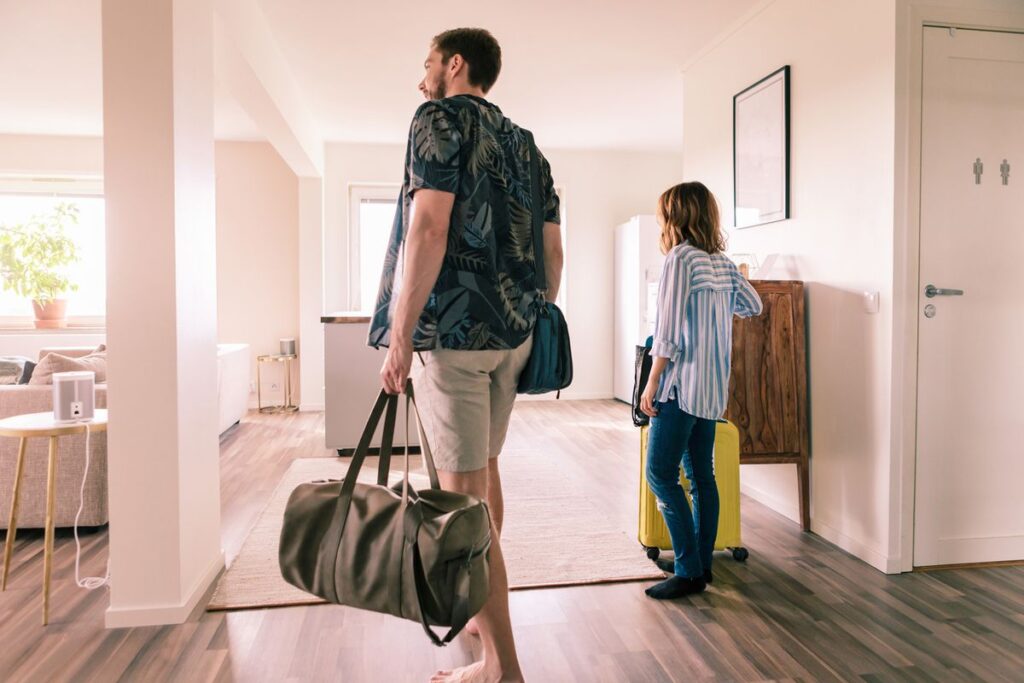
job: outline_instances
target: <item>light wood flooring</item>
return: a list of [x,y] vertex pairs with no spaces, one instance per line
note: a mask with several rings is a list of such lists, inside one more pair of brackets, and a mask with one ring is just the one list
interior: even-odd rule
[[[743,499],[743,534],[751,559],[740,565],[723,553],[716,560],[714,586],[703,595],[665,604],[645,598],[640,583],[515,592],[510,599],[522,666],[528,681],[1024,681],[1024,567],[943,571],[887,577],[757,503]],[[0,596],[0,681],[426,681],[434,670],[472,661],[474,641],[466,635],[445,650],[431,646],[415,623],[334,606],[299,607],[226,613],[197,612],[182,626],[104,630],[105,591],[87,592],[74,587],[74,543],[68,531],[58,533],[50,627],[39,625],[42,534],[19,532],[8,591]],[[627,406],[609,401],[565,402],[523,402],[517,407],[506,451],[534,450],[564,463],[564,474],[588,487],[606,504],[610,518],[627,530],[635,530],[638,434],[629,424]],[[323,415],[251,415],[222,438],[223,547],[231,560],[279,479],[293,458],[334,455],[323,447]],[[103,530],[84,535],[83,574],[100,575],[106,563],[107,533]],[[508,501],[506,515],[516,515],[514,501]]]

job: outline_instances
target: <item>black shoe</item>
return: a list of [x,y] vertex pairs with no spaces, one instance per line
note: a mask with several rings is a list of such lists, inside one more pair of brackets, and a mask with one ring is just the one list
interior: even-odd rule
[[[657,567],[662,571],[669,574],[675,574],[675,565],[674,560],[659,558],[654,561]],[[713,577],[711,569],[705,571],[703,575],[703,580],[709,585],[713,583]]]
[[677,576],[672,576],[654,586],[647,588],[645,592],[649,597],[660,600],[668,600],[696,594],[703,592],[706,588],[706,584],[702,577],[694,578],[688,578]]

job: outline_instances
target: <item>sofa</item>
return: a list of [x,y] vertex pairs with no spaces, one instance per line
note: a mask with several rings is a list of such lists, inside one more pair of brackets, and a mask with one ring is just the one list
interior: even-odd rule
[[[247,411],[250,369],[249,345],[244,344],[218,345],[218,427],[221,434],[242,419]],[[69,527],[73,525],[80,501],[79,496],[85,464],[85,435],[75,435],[58,438],[58,451],[55,514],[55,527]],[[44,527],[45,522],[46,483],[48,452],[48,440],[44,438],[28,439],[22,482],[17,524],[19,529]],[[85,527],[102,525],[108,523],[107,482],[107,441],[105,432],[92,433],[89,471],[86,478],[83,510],[78,525]],[[52,411],[52,385],[0,385],[0,419],[27,413]],[[18,439],[0,437],[0,529],[7,529],[19,443]],[[50,353],[79,358],[93,352],[92,348],[53,347],[41,349],[39,360]],[[96,384],[96,408],[107,408],[107,384]]]

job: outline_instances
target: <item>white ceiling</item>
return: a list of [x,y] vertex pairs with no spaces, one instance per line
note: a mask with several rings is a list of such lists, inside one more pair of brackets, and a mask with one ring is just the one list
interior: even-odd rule
[[[490,98],[516,121],[534,130],[542,143],[550,147],[646,149],[679,148],[682,140],[682,66],[714,37],[750,10],[760,0],[597,0],[493,2],[385,0],[357,4],[335,0],[257,0],[324,139],[331,141],[402,142],[412,114],[422,100],[416,89],[431,37],[442,30],[457,26],[487,26],[502,43],[504,67]],[[0,0],[0,133],[98,135],[102,134],[101,86],[100,0]],[[216,131],[219,139],[258,139],[263,136],[242,109],[225,92],[216,92]]]

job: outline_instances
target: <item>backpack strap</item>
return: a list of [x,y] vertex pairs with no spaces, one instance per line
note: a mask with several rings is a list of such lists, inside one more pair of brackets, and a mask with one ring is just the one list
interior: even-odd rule
[[536,271],[535,282],[537,290],[543,293],[547,292],[546,271],[544,253],[543,231],[544,219],[544,205],[541,188],[539,151],[536,146],[532,132],[523,129],[530,149],[530,170],[532,203],[531,210],[535,264]]

